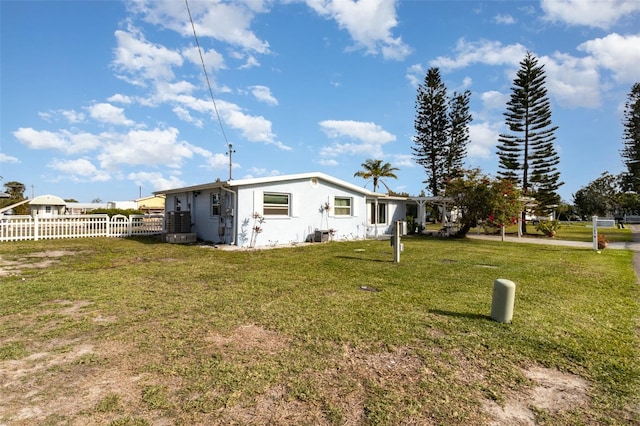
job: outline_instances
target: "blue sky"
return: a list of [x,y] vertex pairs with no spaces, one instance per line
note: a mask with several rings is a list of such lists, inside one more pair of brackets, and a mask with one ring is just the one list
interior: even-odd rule
[[234,179],[320,171],[361,186],[366,182],[352,176],[367,158],[381,159],[399,168],[398,178],[385,181],[394,190],[417,195],[424,187],[425,171],[412,160],[416,90],[429,67],[439,67],[449,92],[470,89],[473,120],[466,164],[493,175],[497,172],[496,135],[505,131],[503,115],[517,68],[528,50],[545,66],[560,159],[561,197],[570,203],[574,192],[606,171],[617,173],[624,169],[620,156],[623,107],[633,84],[640,81],[640,1],[631,0],[451,1],[336,0],[278,1],[188,1],[216,105],[211,99],[185,1],[0,1],[1,51],[0,172],[3,182],[20,181],[27,187],[26,196],[51,194],[84,202],[132,200],[159,190],[229,179],[228,143],[234,147],[232,175]]

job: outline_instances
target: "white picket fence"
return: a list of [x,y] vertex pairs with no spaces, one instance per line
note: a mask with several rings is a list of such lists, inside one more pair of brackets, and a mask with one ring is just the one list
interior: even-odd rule
[[87,214],[85,215],[70,215],[47,217],[23,215],[6,215],[0,217],[0,242],[9,241],[72,238],[97,237],[123,237],[162,234],[164,222],[164,215],[132,215],[128,217],[123,215],[115,215],[111,218],[105,214]]

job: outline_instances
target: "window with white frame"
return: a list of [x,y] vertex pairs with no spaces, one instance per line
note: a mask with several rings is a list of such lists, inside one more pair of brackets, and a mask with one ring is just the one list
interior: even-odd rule
[[221,212],[221,197],[219,193],[212,193],[211,196],[211,215],[214,216],[220,216]]
[[386,224],[387,203],[377,203],[378,209],[376,216],[376,204],[371,202],[370,217],[370,224]]
[[265,192],[263,195],[263,216],[271,215],[288,216],[290,209],[290,195],[285,193],[269,193]]
[[351,209],[352,199],[347,197],[334,197],[334,216],[351,216]]

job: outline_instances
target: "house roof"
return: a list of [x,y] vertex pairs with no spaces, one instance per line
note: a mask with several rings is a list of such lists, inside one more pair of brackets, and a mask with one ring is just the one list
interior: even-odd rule
[[258,178],[254,178],[224,181],[218,181],[210,183],[180,188],[158,191],[154,192],[155,195],[165,194],[171,194],[196,191],[207,190],[217,188],[234,188],[243,186],[267,184],[281,182],[302,180],[309,179],[316,179],[323,180],[338,186],[344,187],[367,196],[376,197],[387,197],[387,194],[377,193],[320,172],[309,172],[309,173],[282,175]]
[[53,195],[42,195],[34,198],[28,203],[31,205],[40,205],[61,206],[65,206],[66,202],[61,198],[57,196]]

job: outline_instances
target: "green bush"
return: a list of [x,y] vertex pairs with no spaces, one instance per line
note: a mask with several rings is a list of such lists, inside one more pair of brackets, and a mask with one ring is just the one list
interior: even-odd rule
[[543,233],[545,235],[550,237],[554,237],[556,235],[557,231],[561,226],[559,221],[555,220],[540,220],[536,226],[536,230]]

